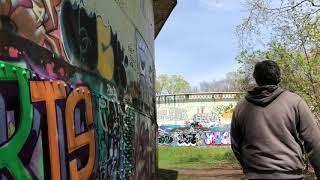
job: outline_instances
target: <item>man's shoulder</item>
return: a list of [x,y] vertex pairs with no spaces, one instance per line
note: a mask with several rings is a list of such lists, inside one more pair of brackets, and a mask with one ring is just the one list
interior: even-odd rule
[[[295,104],[299,103],[303,98],[297,94],[293,92],[287,91],[289,90],[284,90],[276,99],[280,100],[281,101],[285,101],[286,103]],[[239,109],[241,107],[245,107],[248,103],[248,102],[245,97],[245,96],[243,97],[239,100],[235,109]]]
[[240,98],[240,99],[237,104],[235,108],[236,111],[237,109],[238,111],[239,107],[243,107],[247,102],[246,98],[244,97]]
[[243,97],[239,100],[238,105],[240,105],[246,103],[247,101],[245,97],[246,96]]
[[293,92],[291,92],[287,90],[285,90],[280,96],[281,99],[287,101],[291,101],[292,103],[296,103],[302,100],[303,98],[297,94]]

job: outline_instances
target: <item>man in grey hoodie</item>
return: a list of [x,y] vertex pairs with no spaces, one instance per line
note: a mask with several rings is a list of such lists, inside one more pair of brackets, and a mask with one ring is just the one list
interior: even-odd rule
[[243,169],[244,173],[248,179],[302,179],[304,165],[303,156],[304,152],[303,147],[304,146],[309,159],[315,171],[318,178],[320,178],[320,130],[316,123],[312,113],[303,99],[299,96],[293,93],[284,90],[278,86],[280,79],[280,69],[274,61],[268,60],[256,63],[253,75],[258,86],[247,93],[245,97],[237,105],[233,114],[231,126],[231,143],[233,151]]

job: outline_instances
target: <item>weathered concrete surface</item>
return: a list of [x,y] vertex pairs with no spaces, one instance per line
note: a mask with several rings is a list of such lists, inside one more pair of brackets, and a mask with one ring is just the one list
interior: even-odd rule
[[177,4],[177,0],[154,0],[153,2],[154,12],[155,30],[155,37],[158,35],[161,29],[172,11],[176,5]]

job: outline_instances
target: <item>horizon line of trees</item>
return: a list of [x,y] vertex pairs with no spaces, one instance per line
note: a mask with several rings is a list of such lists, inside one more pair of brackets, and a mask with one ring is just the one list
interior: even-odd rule
[[240,90],[239,79],[236,78],[240,75],[236,72],[230,72],[226,74],[225,78],[218,80],[212,80],[204,81],[200,82],[198,86],[193,86],[181,75],[173,75],[163,74],[159,75],[156,79],[156,95],[165,94],[190,93],[205,92],[235,92]]

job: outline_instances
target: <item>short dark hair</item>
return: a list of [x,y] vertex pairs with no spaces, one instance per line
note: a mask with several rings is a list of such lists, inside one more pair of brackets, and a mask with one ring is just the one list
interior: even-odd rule
[[278,65],[275,61],[269,60],[264,60],[260,62],[257,62],[254,69],[253,77],[255,78],[256,82],[259,86],[268,85],[276,85],[280,83],[281,73],[280,74],[280,69]]

